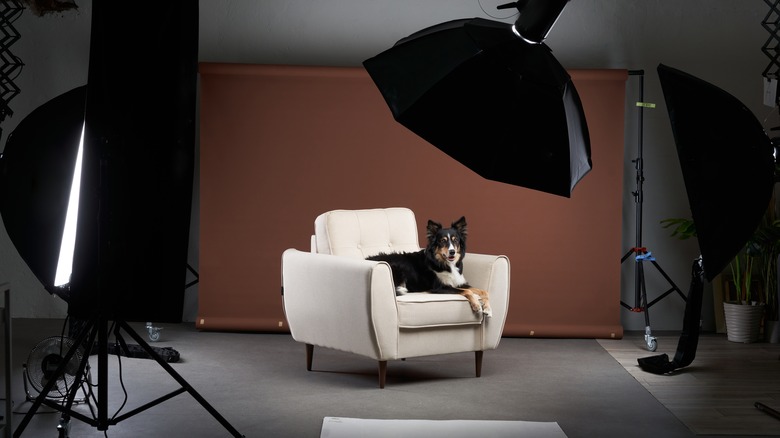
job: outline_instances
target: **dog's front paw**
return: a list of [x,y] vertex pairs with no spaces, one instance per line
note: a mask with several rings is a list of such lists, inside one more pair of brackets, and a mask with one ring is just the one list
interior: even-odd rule
[[492,317],[493,315],[492,310],[489,306],[485,306],[484,308],[483,306],[482,313],[483,313],[485,317]]

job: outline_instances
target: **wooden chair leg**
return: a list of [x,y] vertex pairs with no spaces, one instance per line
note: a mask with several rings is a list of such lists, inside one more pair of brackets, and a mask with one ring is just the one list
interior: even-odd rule
[[314,346],[311,344],[305,344],[306,348],[306,365],[307,371],[311,371],[312,367],[313,351]]
[[380,361],[378,362],[379,366],[379,385],[380,389],[384,389],[386,381],[387,361]]
[[480,377],[481,375],[482,365],[483,351],[475,351],[476,376],[476,377]]

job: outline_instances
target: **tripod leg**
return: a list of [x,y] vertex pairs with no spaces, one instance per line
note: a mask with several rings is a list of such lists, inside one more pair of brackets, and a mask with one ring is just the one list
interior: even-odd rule
[[635,259],[635,305],[640,309],[644,309],[646,295],[644,277],[643,265],[641,259]]
[[119,327],[129,334],[134,341],[136,342],[164,369],[194,398],[222,425],[236,438],[244,437],[220,414],[182,377],[149,346],[125,321],[118,321]]
[[[40,393],[36,398],[32,406],[14,432],[14,438],[20,437],[22,433],[32,418],[45,400],[47,395],[51,390],[56,382],[56,379],[49,379],[42,389]],[[88,335],[90,340],[94,340],[94,333],[93,329],[94,321],[89,321],[83,328],[80,334],[76,339],[74,344],[65,355],[55,372],[56,377],[63,374],[66,366]],[[83,372],[83,368],[88,360],[88,356],[84,356],[77,375],[79,375]]]
[[70,418],[67,414],[63,414],[58,424],[57,428],[58,434],[58,438],[69,438],[70,426]]
[[[88,362],[91,354],[91,349],[94,344],[97,333],[93,328],[95,326],[84,326],[81,330],[85,331],[87,335],[83,355],[74,381],[71,388],[68,389],[68,396],[66,400],[65,409],[70,410],[75,401],[76,395],[83,382],[84,376],[87,376],[89,366]],[[76,347],[83,344],[75,343]]]
[[657,348],[657,340],[652,334],[650,325],[649,308],[647,301],[647,293],[643,265],[643,261],[639,260],[637,263],[637,268],[638,276],[640,279],[641,301],[641,308],[643,309],[645,316],[645,340],[648,351],[655,351]]
[[654,259],[652,263],[658,271],[664,278],[672,287],[672,290],[667,293],[671,293],[671,291],[675,291],[685,302],[686,296],[682,291],[673,281],[668,275]]
[[689,365],[694,360],[699,338],[704,276],[700,256],[692,265],[692,277],[684,314],[683,325],[674,359],[669,362],[667,354],[638,359],[638,364],[643,370],[658,374],[665,374]]
[[[89,357],[95,341],[96,331],[89,328],[91,327],[83,326],[80,330],[85,330],[90,333],[87,337],[87,341],[84,353],[74,380],[72,387],[68,389],[66,401],[57,428],[58,434],[58,438],[69,438],[71,417],[70,413],[77,394],[82,385],[84,377],[87,373]],[[82,344],[76,343],[77,348]]]
[[650,324],[648,309],[647,308],[647,294],[643,265],[641,260],[637,262],[637,290],[639,294],[638,300],[640,308],[644,311],[645,324],[648,328]]
[[755,402],[754,406],[760,411],[764,412],[773,417],[779,420],[780,420],[780,412],[760,402]]

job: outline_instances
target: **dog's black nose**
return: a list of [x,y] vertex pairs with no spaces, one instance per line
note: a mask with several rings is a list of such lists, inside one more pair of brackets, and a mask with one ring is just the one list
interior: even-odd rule
[[456,251],[454,249],[450,249],[449,252],[450,255],[453,256],[455,255]]

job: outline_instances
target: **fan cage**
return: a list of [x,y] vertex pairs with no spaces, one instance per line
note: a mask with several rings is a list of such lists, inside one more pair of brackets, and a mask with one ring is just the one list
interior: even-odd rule
[[61,336],[52,336],[41,341],[32,349],[24,366],[25,384],[29,384],[38,394],[42,393],[47,383],[55,377],[56,381],[45,396],[57,399],[66,398],[75,381],[81,361],[84,355],[84,348],[80,345],[75,351],[59,376],[55,375],[56,371],[68,353],[73,347],[75,342],[72,338]]

